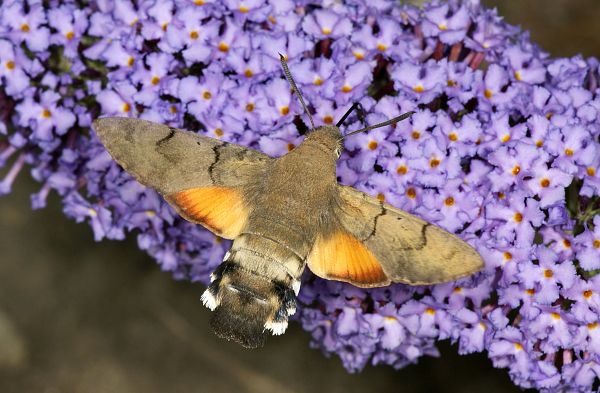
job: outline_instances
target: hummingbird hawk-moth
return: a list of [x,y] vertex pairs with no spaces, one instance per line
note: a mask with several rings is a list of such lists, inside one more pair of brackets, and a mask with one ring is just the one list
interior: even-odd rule
[[268,332],[277,335],[285,332],[289,316],[294,314],[301,276],[306,266],[319,277],[346,282],[365,288],[386,286],[392,283],[419,285],[441,283],[469,275],[481,269],[484,262],[474,249],[455,235],[353,188],[337,184],[336,162],[341,153],[343,139],[349,135],[398,122],[410,116],[413,112],[342,136],[339,127],[348,113],[335,126],[327,125],[315,128],[309,112],[282,56],[284,73],[309,118],[312,128],[302,143],[282,157],[273,158],[253,149],[140,119],[111,117],[94,120],[93,126],[100,140],[114,159],[141,183],[156,189],[184,219],[201,225],[221,237],[234,240],[222,263],[211,274],[211,283],[202,296],[203,303],[214,312],[211,324],[216,334],[251,348],[263,345]]

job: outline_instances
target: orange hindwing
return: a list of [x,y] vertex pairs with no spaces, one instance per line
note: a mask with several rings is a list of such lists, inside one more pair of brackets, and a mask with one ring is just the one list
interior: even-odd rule
[[167,195],[165,198],[177,211],[182,217],[192,222],[200,224],[220,236],[225,238],[232,239],[239,235],[248,218],[248,210],[244,203],[243,197],[239,191],[233,188],[227,187],[199,187],[185,190]]
[[379,262],[375,257],[361,241],[344,231],[340,231],[329,237],[318,237],[307,260],[308,266],[314,274],[323,278],[348,282],[361,287],[370,287],[387,285],[390,281],[384,272]]

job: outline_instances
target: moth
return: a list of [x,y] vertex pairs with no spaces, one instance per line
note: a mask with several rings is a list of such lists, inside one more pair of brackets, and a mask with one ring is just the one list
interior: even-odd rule
[[338,184],[336,174],[336,162],[342,151],[344,137],[395,123],[411,116],[410,112],[385,122],[342,135],[339,127],[356,105],[335,125],[316,127],[283,57],[281,57],[284,73],[310,121],[312,128],[302,143],[282,157],[272,158],[256,150],[152,122],[130,118],[109,117],[95,120],[93,126],[100,140],[113,158],[142,184],[156,189],[184,219],[199,224],[221,237],[233,240],[231,248],[211,276],[211,283],[200,298],[213,313],[211,324],[216,334],[250,348],[261,346],[269,334],[279,335],[286,331],[289,316],[295,313],[301,277],[306,266],[316,275],[324,279],[341,281],[365,288],[386,286],[395,283],[414,285],[434,284],[458,279],[482,269],[483,261],[474,249],[455,235],[353,188]]

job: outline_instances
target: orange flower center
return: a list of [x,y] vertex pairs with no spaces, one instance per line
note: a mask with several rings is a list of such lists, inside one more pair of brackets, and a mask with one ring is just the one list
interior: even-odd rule
[[440,160],[436,158],[432,158],[430,161],[430,166],[431,168],[435,168],[440,165]]
[[212,95],[210,91],[206,90],[203,93],[202,97],[206,100],[210,100],[212,97]]
[[453,132],[449,134],[448,137],[450,141],[457,141],[458,139],[458,137],[456,133]]
[[414,87],[413,86],[413,91],[419,93],[423,92],[424,91],[424,87],[422,85],[418,85]]
[[153,85],[157,85],[160,81],[160,78],[156,76],[154,76],[151,80],[151,84]]
[[489,99],[493,96],[493,92],[491,90],[487,89],[485,89],[484,94],[484,96],[488,99]]
[[564,149],[566,150],[564,151],[567,156],[573,156],[574,152],[572,149],[566,148],[568,149]]
[[583,296],[586,298],[590,298],[592,296],[593,292],[591,290],[587,290],[583,292]]
[[384,194],[380,193],[378,193],[376,197],[376,198],[382,202],[386,201],[385,200],[385,198]]
[[570,248],[571,246],[571,244],[569,240],[568,239],[564,239],[563,242],[563,246],[566,248]]
[[42,112],[42,117],[45,118],[50,118],[51,116],[52,115],[50,110],[46,109],[45,108]]
[[217,137],[220,137],[224,135],[224,131],[220,128],[217,128],[213,131],[214,133]]
[[296,146],[292,143],[288,143],[287,146],[287,150],[289,151],[293,150]]
[[513,257],[511,253],[507,251],[503,253],[504,259],[507,260],[512,260]]
[[370,150],[374,150],[378,147],[378,143],[375,141],[370,141],[368,145],[368,147]]
[[130,56],[127,62],[127,64],[130,68],[131,67],[133,66],[135,61],[134,57]]
[[522,222],[523,218],[523,217],[522,213],[518,212],[516,212],[513,217],[514,221],[517,222]]
[[354,51],[353,54],[356,60],[363,60],[364,58],[364,53],[358,51]]
[[517,175],[520,173],[521,169],[519,165],[515,165],[512,170],[512,174],[516,176]]
[[122,106],[122,111],[126,113],[130,112],[131,108],[130,104],[126,103],[125,102]]
[[454,197],[450,196],[446,198],[444,202],[446,206],[453,206],[455,203]]
[[323,119],[324,123],[328,124],[332,124],[333,122],[333,117],[330,115],[326,115]]
[[23,23],[20,27],[21,31],[24,32],[29,32],[30,30],[30,28],[28,24],[27,23]]
[[413,139],[418,140],[420,137],[420,133],[417,131],[413,131],[411,135]]
[[15,65],[14,61],[7,61],[5,67],[9,70],[13,70],[15,67]]
[[254,104],[252,103],[248,103],[245,108],[247,112],[252,112],[254,109]]
[[288,106],[284,106],[280,108],[280,114],[284,116],[288,114],[289,112],[289,108]]
[[550,180],[546,178],[544,178],[540,180],[540,186],[544,188],[546,188],[550,186]]
[[343,92],[347,93],[352,91],[352,87],[347,85],[344,85],[342,88],[342,92]]
[[65,34],[66,39],[70,41],[71,40],[73,39],[75,35],[73,31],[70,31],[66,33]]
[[594,249],[595,248],[600,248],[600,240],[596,239],[593,242]]
[[435,310],[432,308],[428,307],[427,309],[426,307],[425,313],[430,315],[434,315],[435,314]]
[[596,170],[594,167],[588,167],[586,171],[589,176],[595,176]]
[[408,168],[404,165],[400,165],[399,167],[398,165],[396,172],[401,175],[403,175],[407,173],[408,172]]
[[251,69],[246,69],[244,72],[245,77],[249,78],[253,76],[253,73]]
[[416,191],[413,187],[409,187],[406,193],[409,198],[414,199],[416,198]]
[[544,270],[544,276],[547,278],[552,278],[553,276],[553,271],[551,269],[548,269]]
[[313,82],[314,85],[318,86],[322,85],[323,81],[321,78],[317,77],[316,77]]
[[220,42],[218,46],[219,51],[223,52],[227,52],[229,50],[229,46],[228,44],[224,42]]
[[192,31],[189,33],[189,37],[193,40],[195,40],[199,38],[199,35],[198,31]]
[[521,81],[522,75],[521,77],[521,72],[519,71],[515,71],[514,74],[515,78],[517,81]]

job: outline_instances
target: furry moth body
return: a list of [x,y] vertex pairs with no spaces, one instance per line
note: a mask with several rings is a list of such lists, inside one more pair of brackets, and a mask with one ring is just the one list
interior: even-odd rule
[[[216,334],[224,338],[234,340],[247,347],[262,346],[268,333],[281,334],[286,330],[288,317],[294,313],[301,276],[306,266],[321,278],[348,282],[359,287],[380,287],[395,282],[417,285],[451,281],[481,270],[483,262],[475,250],[456,236],[401,210],[397,209],[351,187],[338,185],[336,174],[336,162],[342,147],[343,136],[337,126],[321,126],[309,133],[301,145],[279,158],[272,158],[255,150],[144,120],[112,117],[95,120],[93,126],[101,141],[115,160],[141,183],[154,188],[187,220],[201,225],[224,238],[233,239],[233,243],[223,262],[211,275],[211,284],[202,296],[203,303],[214,312],[211,324]],[[288,79],[297,90],[284,64]]]

